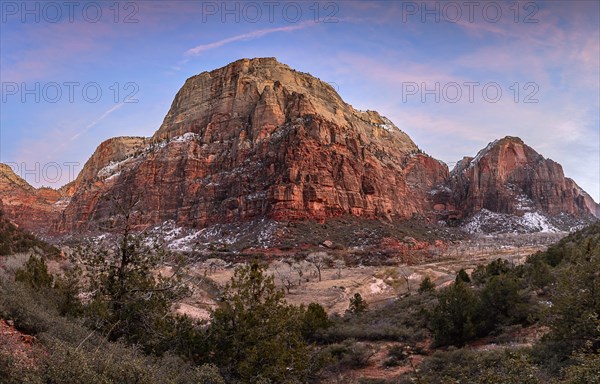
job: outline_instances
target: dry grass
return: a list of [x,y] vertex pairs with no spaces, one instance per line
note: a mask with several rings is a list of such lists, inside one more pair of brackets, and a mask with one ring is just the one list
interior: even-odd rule
[[[301,284],[295,283],[288,293],[272,263],[267,272],[274,275],[276,284],[285,291],[288,303],[296,305],[307,305],[312,302],[320,303],[330,313],[343,314],[348,307],[349,299],[357,292],[373,307],[382,306],[400,295],[408,294],[410,284],[410,291],[415,293],[423,277],[429,277],[438,286],[445,286],[454,280],[459,270],[464,269],[469,272],[479,265],[485,264],[500,257],[516,264],[523,262],[527,255],[546,248],[544,245],[520,247],[477,248],[478,253],[464,245],[456,245],[462,248],[462,252],[458,253],[449,251],[446,256],[433,261],[415,265],[373,266],[343,267],[338,277],[338,269],[329,267],[322,270],[322,281],[318,281],[315,271],[306,273]],[[192,315],[199,312],[201,319],[206,317],[205,311],[216,306],[214,293],[210,293],[200,287],[192,298],[185,301],[185,313]],[[234,272],[234,267],[225,268],[221,267],[206,273],[206,277],[222,287],[229,282]],[[203,265],[192,266],[190,273],[198,277],[204,277],[206,269]]]

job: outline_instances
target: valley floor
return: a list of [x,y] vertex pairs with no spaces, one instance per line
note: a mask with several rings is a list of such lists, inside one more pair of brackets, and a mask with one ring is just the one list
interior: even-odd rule
[[[282,273],[273,262],[267,271],[275,276],[275,281],[286,293],[286,300],[291,304],[298,305],[302,304],[307,305],[313,302],[321,304],[329,313],[343,314],[348,307],[350,297],[359,292],[371,307],[380,307],[402,295],[406,295],[416,291],[422,279],[428,277],[440,288],[454,281],[458,272],[462,269],[469,273],[476,267],[499,258],[507,260],[513,264],[521,264],[528,255],[546,249],[549,244],[561,238],[564,234],[547,235],[537,238],[532,234],[506,237],[503,244],[485,238],[478,240],[464,241],[453,245],[445,250],[442,255],[432,256],[428,260],[420,253],[422,259],[410,264],[405,264],[399,259],[384,266],[345,266],[339,269],[335,267],[327,267],[322,270],[321,282],[317,277],[316,270],[310,267],[299,285],[295,278],[291,286],[282,282]],[[191,297],[185,300],[178,308],[178,312],[194,317],[208,319],[210,309],[216,307],[215,293],[205,289],[200,289]],[[234,273],[234,267],[223,262],[220,267],[212,267],[206,263],[196,263],[190,269],[190,274],[196,277],[206,277],[221,287],[229,282]]]

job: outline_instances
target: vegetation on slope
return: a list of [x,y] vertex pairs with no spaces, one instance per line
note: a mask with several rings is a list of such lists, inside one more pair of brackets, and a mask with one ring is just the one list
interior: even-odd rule
[[[212,313],[211,323],[201,323],[172,314],[170,307],[186,290],[187,282],[177,273],[153,277],[152,271],[167,260],[161,250],[148,247],[142,239],[127,233],[115,247],[89,248],[78,252],[80,269],[74,267],[60,276],[49,275],[43,258],[34,256],[19,270],[9,274],[0,281],[0,318],[11,321],[20,332],[35,336],[35,364],[28,364],[0,347],[0,382],[181,383],[314,383],[341,377],[347,382],[386,383],[386,379],[354,381],[347,373],[369,366],[381,343],[389,343],[388,356],[379,369],[403,365],[408,369],[388,382],[413,383],[597,383],[600,369],[600,223],[562,239],[548,250],[530,256],[524,265],[513,265],[500,259],[478,268],[470,274],[460,271],[454,284],[436,291],[430,282],[423,281],[418,293],[400,298],[382,308],[370,309],[361,297],[353,297],[352,310],[343,315],[329,318],[318,303],[303,307],[290,306],[258,260],[240,267],[222,294],[219,307]],[[547,329],[546,335],[532,345],[509,345],[489,351],[474,350],[475,343],[509,340],[513,331],[531,327]]]
[[0,256],[4,256],[16,253],[25,252],[36,247],[40,249],[45,253],[53,255],[59,254],[59,250],[55,247],[45,242],[40,240],[33,235],[19,228],[13,224],[6,218],[0,209]]

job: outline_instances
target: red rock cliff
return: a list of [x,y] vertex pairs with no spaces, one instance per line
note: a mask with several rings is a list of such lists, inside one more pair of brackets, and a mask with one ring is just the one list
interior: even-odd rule
[[416,214],[448,220],[465,218],[482,210],[519,215],[530,209],[551,215],[566,213],[580,217],[600,214],[600,206],[570,179],[565,178],[561,165],[543,157],[517,138],[508,137],[491,143],[474,158],[464,158],[450,174],[445,165],[422,153],[411,139],[386,118],[373,111],[359,111],[344,102],[331,86],[308,74],[295,71],[271,58],[239,60],[215,71],[202,73],[187,80],[176,96],[161,126],[151,138],[121,137],[108,140],[99,146],[76,179],[58,191],[33,188],[6,167],[0,168],[0,194],[7,216],[28,229],[40,232],[49,228],[58,233],[97,229],[113,219],[121,203],[136,200],[132,219],[140,228],[171,220],[182,226],[201,227],[215,223],[234,222],[266,218],[279,220],[310,219],[322,220],[344,214],[362,217],[407,218]]
[[[179,91],[162,125],[145,149],[131,155],[112,168],[107,161],[89,161],[82,173],[81,179],[61,219],[58,229],[64,231],[85,228],[112,215],[111,203],[102,197],[133,195],[141,197],[138,220],[139,224],[152,224],[171,219],[185,226],[202,226],[216,222],[244,220],[266,217],[283,220],[308,218],[321,219],[343,214],[371,217],[406,217],[428,210],[425,191],[449,177],[446,166],[418,152],[418,148],[407,135],[378,113],[357,111],[343,101],[331,86],[310,75],[296,71],[270,58],[237,61],[225,67],[189,78]],[[92,158],[103,159],[101,145]]]
[[520,214],[526,211],[533,210],[552,215],[563,213],[579,216],[594,215],[600,218],[600,206],[572,180],[565,177],[561,165],[551,160],[545,158],[518,138],[506,137],[491,143],[474,158],[465,157],[453,170],[451,176],[451,188],[454,193],[454,201],[465,216],[485,209],[498,213]]
[[9,219],[20,226],[30,231],[45,232],[49,229],[51,223],[57,219],[62,207],[59,201],[62,198],[60,192],[49,188],[43,188],[35,189],[24,180],[13,172],[12,168],[4,164],[0,164],[0,199],[3,201],[0,207]]

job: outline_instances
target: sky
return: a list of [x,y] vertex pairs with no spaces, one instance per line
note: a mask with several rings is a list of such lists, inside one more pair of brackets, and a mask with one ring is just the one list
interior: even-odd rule
[[175,95],[188,77],[224,66],[240,58],[273,57],[297,70],[309,73],[331,84],[346,102],[361,110],[375,110],[389,118],[427,153],[451,166],[464,156],[473,156],[490,142],[508,135],[519,137],[544,156],[562,164],[564,171],[596,200],[600,201],[600,4],[596,1],[337,1],[258,1],[254,2],[192,1],[5,1],[0,2],[0,80],[3,95],[0,106],[0,158],[34,186],[58,187],[73,179],[101,141],[116,136],[151,136],[159,127]]

